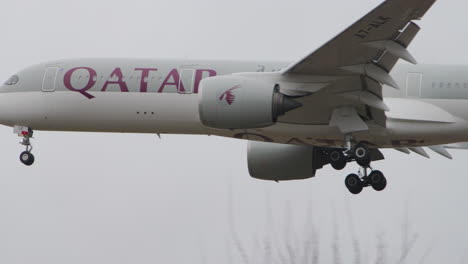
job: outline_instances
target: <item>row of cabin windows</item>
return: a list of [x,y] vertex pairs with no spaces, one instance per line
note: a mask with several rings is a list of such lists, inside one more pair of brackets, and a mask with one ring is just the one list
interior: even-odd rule
[[451,88],[458,89],[468,89],[468,83],[462,83],[456,82],[458,83],[446,82],[433,82],[432,84],[432,88],[440,88],[440,89],[444,88],[453,89]]
[[[132,80],[134,79],[138,81],[141,80],[141,76],[136,76],[138,77],[131,76],[129,77],[123,76],[122,80],[125,81]],[[100,76],[99,79],[104,80],[105,78],[109,81],[117,81],[118,79],[118,77],[112,77],[104,76]],[[78,76],[78,80],[81,81],[83,78],[85,81],[89,80],[89,75],[83,76],[79,75],[81,76]],[[148,82],[150,79],[152,80],[156,79],[155,75],[151,77],[146,77],[144,78],[144,82]],[[95,76],[93,77],[93,81],[97,81],[99,77]],[[162,79],[160,78],[158,78],[158,79]]]

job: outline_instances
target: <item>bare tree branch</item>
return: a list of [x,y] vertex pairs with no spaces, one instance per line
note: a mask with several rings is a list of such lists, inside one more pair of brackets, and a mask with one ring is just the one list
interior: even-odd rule
[[385,236],[386,235],[382,232],[376,236],[376,242],[377,240],[376,247],[376,259],[375,263],[378,264],[386,264],[387,262],[388,257],[387,254],[387,246]]
[[306,220],[304,226],[305,240],[303,246],[303,255],[301,263],[307,263],[318,264],[319,260],[319,236],[315,224],[313,220],[313,208],[312,203],[310,200],[307,207]]
[[435,246],[437,240],[435,239],[433,239],[429,245],[428,245],[419,261],[419,264],[425,264],[428,258],[432,253]]
[[461,259],[460,264],[467,264],[468,262],[468,250],[466,251],[465,252]]
[[289,262],[287,263],[294,264],[295,264],[297,256],[296,257],[296,252],[298,249],[294,244],[293,239],[294,231],[293,226],[294,224],[292,218],[292,213],[290,201],[286,201],[285,208],[284,237],[284,241],[286,249],[287,252],[289,257]]
[[418,234],[412,234],[410,231],[411,227],[411,223],[409,217],[409,213],[408,202],[405,207],[404,220],[403,219],[402,230],[402,245],[401,254],[398,262],[399,264],[403,264],[413,248],[416,243],[418,239]]
[[232,242],[231,238],[226,238],[225,242],[227,258],[228,261],[226,262],[229,264],[234,264],[233,254],[232,251]]
[[348,222],[347,220],[348,225],[348,229],[350,233],[352,242],[352,246],[354,254],[354,263],[357,264],[362,264],[361,247],[358,239],[356,233],[354,219],[351,208],[349,202],[349,200],[345,200],[345,209],[347,216]]
[[[277,253],[278,262],[286,264],[287,262],[286,258],[283,254],[282,252],[282,248],[280,248],[280,243],[278,242],[278,238],[276,234],[275,224],[274,219],[273,210],[272,206],[271,201],[270,189],[267,188],[265,193],[266,195],[265,204],[267,225],[267,229],[271,239],[272,243],[270,243],[271,247],[270,246],[271,257],[274,261],[275,260],[273,257],[273,252]],[[269,264],[273,262],[268,263]]]
[[246,264],[250,264],[249,258],[243,246],[235,227],[235,218],[234,201],[233,186],[231,181],[229,181],[228,200],[228,217],[229,227],[234,244],[240,256],[243,263]]
[[341,258],[339,244],[340,239],[339,234],[339,225],[337,220],[337,216],[335,203],[332,203],[332,215],[333,233],[332,252],[333,256],[332,256],[334,264],[341,264]]

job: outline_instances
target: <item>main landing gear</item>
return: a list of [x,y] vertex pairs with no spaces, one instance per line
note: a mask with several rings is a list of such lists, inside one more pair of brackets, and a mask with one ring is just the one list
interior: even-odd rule
[[385,177],[381,171],[375,170],[371,171],[369,175],[367,170],[371,167],[363,167],[363,173],[359,172],[358,174],[351,174],[347,176],[345,180],[345,184],[349,191],[353,194],[357,194],[361,193],[364,187],[371,186],[374,190],[379,191],[383,191],[387,185],[387,181]]
[[337,170],[341,170],[345,168],[348,162],[355,160],[360,166],[365,167],[369,167],[371,160],[370,153],[368,149],[364,144],[360,143],[355,146],[355,147],[348,150],[344,151],[338,149],[332,150],[329,154],[329,159],[331,164],[333,168]]
[[353,148],[348,140],[347,149],[343,150],[336,149],[329,152],[329,159],[333,169],[340,170],[344,169],[347,163],[355,160],[362,168],[357,174],[351,174],[346,177],[345,184],[349,191],[353,194],[360,194],[364,188],[370,186],[377,191],[381,191],[385,189],[387,185],[387,181],[383,173],[377,170],[373,170],[370,165],[371,161],[371,157],[370,152],[366,145],[362,143],[358,143]]
[[32,146],[30,140],[31,139],[33,135],[33,131],[31,128],[27,127],[15,126],[15,133],[22,137],[22,141],[19,143],[24,146],[25,146],[26,150],[21,153],[19,158],[22,163],[27,166],[31,166],[34,162],[35,160],[34,156],[31,152],[32,150]]

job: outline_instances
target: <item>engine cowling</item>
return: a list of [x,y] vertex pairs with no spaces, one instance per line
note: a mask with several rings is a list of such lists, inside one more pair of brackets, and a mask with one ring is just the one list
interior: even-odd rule
[[326,157],[321,150],[322,149],[306,146],[291,145],[281,144],[249,141],[248,146],[248,167],[251,177],[262,180],[279,181],[301,180],[314,177],[317,169],[321,168],[328,163]]
[[238,76],[218,76],[203,80],[200,85],[200,93],[199,110],[200,118],[203,124],[208,127],[222,129],[239,129],[260,128],[270,126],[274,124],[279,116],[283,115],[287,112],[302,106],[301,104],[293,100],[287,96],[279,92],[279,86],[265,81]]

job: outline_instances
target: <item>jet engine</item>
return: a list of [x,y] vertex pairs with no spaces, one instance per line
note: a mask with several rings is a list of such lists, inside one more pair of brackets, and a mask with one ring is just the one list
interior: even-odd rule
[[323,154],[322,149],[306,146],[291,145],[281,144],[249,141],[248,146],[248,167],[250,175],[254,178],[263,180],[278,181],[300,180],[314,177],[316,170],[321,168],[328,163],[327,156]]
[[200,85],[200,93],[199,110],[200,118],[203,124],[208,127],[222,129],[242,129],[261,128],[273,125],[279,116],[283,115],[287,112],[302,106],[302,105],[291,98],[279,92],[279,86],[265,81],[238,76],[218,76],[203,80]]

